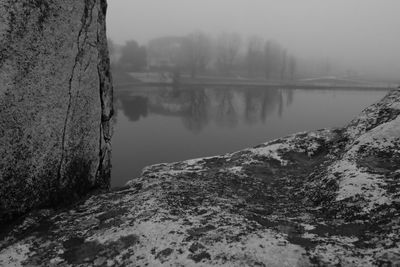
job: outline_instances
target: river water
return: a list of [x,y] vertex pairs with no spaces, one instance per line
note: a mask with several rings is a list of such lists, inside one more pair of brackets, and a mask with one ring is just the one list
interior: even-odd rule
[[232,152],[293,133],[330,127],[339,127],[344,125],[369,105],[381,99],[388,91],[382,90],[341,89],[313,89],[231,88],[222,87],[212,88],[191,88],[183,89],[144,87],[134,87],[130,88],[116,88],[115,98],[115,108],[112,163],[112,187],[122,186],[129,180],[139,176],[143,167],[156,163],[177,161]]

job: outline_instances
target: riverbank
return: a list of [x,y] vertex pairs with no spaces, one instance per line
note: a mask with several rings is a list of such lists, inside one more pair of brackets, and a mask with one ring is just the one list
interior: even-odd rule
[[385,82],[375,82],[369,81],[341,79],[333,77],[327,77],[312,79],[305,79],[289,81],[285,80],[268,80],[260,78],[231,77],[215,76],[200,76],[195,78],[185,75],[175,82],[168,76],[170,74],[156,73],[137,73],[113,72],[115,86],[119,89],[142,86],[151,87],[177,87],[181,88],[204,87],[249,87],[300,89],[321,89],[325,88],[330,89],[334,88],[341,89],[359,89],[368,90],[384,89],[384,90],[397,88],[396,84]]
[[[193,81],[189,82],[183,82],[179,84],[178,88],[182,88],[187,89],[201,87],[212,87],[219,88],[217,87],[244,88],[267,88],[274,89],[278,88],[291,89],[308,89],[312,90],[319,89],[346,89],[373,90],[388,90],[387,86],[365,86],[343,85],[329,85],[307,84],[285,83],[252,82],[219,82]],[[121,91],[135,87],[177,87],[174,83],[146,82],[130,82],[128,83],[116,83],[117,91]],[[395,89],[394,85],[389,89]]]
[[316,266],[320,265],[365,266],[400,263],[399,247],[400,243],[400,168],[400,90],[390,92],[383,100],[366,109],[345,127],[300,133],[279,139],[251,148],[220,156],[150,166],[144,169],[140,177],[129,182],[126,187],[116,191],[94,195],[70,209],[62,211],[41,210],[33,213],[1,235],[0,248],[0,265],[39,265],[44,263],[55,266],[77,265],[84,266],[168,265],[199,266],[209,265],[228,266]]

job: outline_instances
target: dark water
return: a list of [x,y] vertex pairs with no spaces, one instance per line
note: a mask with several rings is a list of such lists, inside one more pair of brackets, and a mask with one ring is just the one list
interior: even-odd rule
[[176,161],[231,152],[255,145],[296,132],[344,125],[360,112],[365,107],[377,101],[385,95],[387,91],[379,90],[325,89],[318,90],[255,88],[191,88],[178,90],[170,88],[135,88],[117,89],[115,105],[116,111],[113,141],[113,157],[112,186],[122,186],[129,180],[138,176],[143,167],[156,163]]

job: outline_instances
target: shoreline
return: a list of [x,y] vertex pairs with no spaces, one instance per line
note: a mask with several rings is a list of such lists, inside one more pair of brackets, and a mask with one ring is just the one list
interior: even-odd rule
[[[185,87],[189,88],[209,86],[216,87],[257,87],[274,88],[297,89],[308,89],[312,90],[317,89],[339,89],[362,90],[392,90],[396,89],[395,87],[381,86],[344,86],[322,85],[309,85],[291,84],[287,84],[255,83],[205,83],[203,82],[199,83],[191,82],[186,83],[180,83],[179,88]],[[172,83],[143,82],[134,82],[130,83],[115,83],[115,87],[117,91],[127,87],[177,87]]]
[[142,175],[119,190],[94,195],[68,210],[60,211],[42,210],[29,215],[0,241],[0,264],[45,262],[86,266],[98,265],[123,266],[132,264],[147,265],[231,266],[236,265],[258,266],[263,264],[269,266],[333,266],[339,264],[343,266],[378,266],[384,264],[397,265],[400,261],[399,249],[400,241],[399,191],[400,159],[400,90],[393,90],[380,101],[367,108],[357,117],[344,127],[299,133],[277,139],[254,147],[223,155],[149,166],[143,170]]

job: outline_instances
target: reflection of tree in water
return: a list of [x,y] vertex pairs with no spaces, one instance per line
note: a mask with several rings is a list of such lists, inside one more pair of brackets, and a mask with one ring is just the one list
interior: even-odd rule
[[279,90],[279,99],[278,114],[281,119],[282,116],[284,107],[283,100],[283,94],[282,90]]
[[198,133],[208,124],[209,120],[208,116],[207,107],[209,104],[208,98],[206,94],[204,89],[198,89],[200,90],[195,90],[188,92],[188,108],[184,110],[183,123],[187,129],[193,132]]
[[259,113],[257,110],[258,109],[257,104],[259,104],[259,99],[262,99],[259,97],[260,93],[261,92],[250,91],[246,91],[244,96],[245,100],[245,121],[249,124],[253,124],[257,122],[258,121]]
[[245,91],[245,112],[244,117],[247,124],[253,124],[259,122],[259,121],[264,122],[269,114],[270,114],[275,110],[276,106],[280,101],[279,94],[278,90],[266,88],[264,89],[258,89],[254,88]]
[[235,127],[238,123],[238,115],[233,104],[233,91],[228,89],[221,89],[217,91],[216,95],[218,103],[216,114],[216,121],[219,125],[226,126],[230,127],[231,128]]
[[164,88],[159,90],[147,90],[138,91],[133,97],[129,93],[117,94],[116,108],[121,110],[132,121],[136,121],[151,114],[157,114],[165,116],[182,118],[185,128],[192,132],[197,133],[203,130],[211,120],[214,120],[218,126],[232,128],[237,126],[241,120],[248,124],[265,123],[267,116],[277,111],[280,116],[283,112],[286,96],[286,105],[289,105],[293,100],[293,90],[265,88],[247,88],[239,89],[227,88],[203,89],[205,88],[177,89],[169,90]]
[[294,89],[286,89],[287,99],[287,101],[286,106],[290,106],[293,102],[294,98]]
[[142,117],[146,117],[148,114],[148,101],[147,97],[139,96],[132,96],[124,95],[126,96],[121,96],[119,99],[121,103],[122,109],[124,113],[129,119],[131,121],[137,121]]

